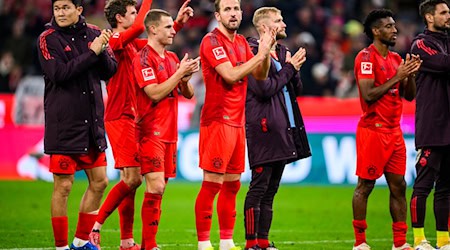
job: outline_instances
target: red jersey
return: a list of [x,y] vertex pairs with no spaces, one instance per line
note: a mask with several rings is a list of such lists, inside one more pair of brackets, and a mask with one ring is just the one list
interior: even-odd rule
[[201,113],[200,123],[204,126],[209,125],[212,121],[216,121],[237,127],[243,127],[245,123],[245,105],[247,89],[247,77],[245,77],[238,82],[232,85],[228,84],[218,73],[214,68],[218,65],[228,61],[235,67],[240,65],[246,62],[252,58],[253,54],[246,40],[242,35],[236,34],[233,42],[228,39],[223,33],[216,28],[205,36],[202,41],[200,47],[200,55],[202,67],[202,71],[206,89],[204,106]]
[[162,142],[172,143],[176,143],[178,133],[177,126],[178,104],[178,93],[176,88],[167,96],[157,103],[153,103],[143,89],[150,84],[160,84],[164,82],[176,72],[179,60],[175,53],[169,51],[165,51],[164,58],[160,57],[156,51],[149,45],[146,45],[136,56],[133,61],[134,73],[136,82],[139,87],[136,91],[137,101],[136,123],[139,130],[140,138],[147,136],[159,138]]
[[134,108],[136,100],[133,80],[134,78],[133,74],[132,61],[138,51],[147,44],[147,39],[137,39],[140,34],[144,32],[145,28],[143,23],[145,16],[151,5],[152,0],[145,0],[142,4],[141,8],[132,26],[124,32],[117,32],[112,35],[109,41],[109,46],[113,51],[118,63],[117,71],[109,81],[107,85],[108,99],[105,114],[105,121],[115,120],[120,118],[123,115],[133,118],[135,117],[135,112]]
[[[402,111],[402,100],[399,91],[400,82],[398,82],[385,94],[378,100],[370,104],[364,101],[360,93],[360,101],[363,113],[358,125],[362,127],[370,127],[382,129],[398,128],[400,126],[400,122]],[[403,59],[396,53],[389,51],[385,59],[373,44],[359,52],[355,59],[354,73],[359,89],[359,81],[362,79],[375,79],[374,86],[380,86],[395,76],[398,67]]]

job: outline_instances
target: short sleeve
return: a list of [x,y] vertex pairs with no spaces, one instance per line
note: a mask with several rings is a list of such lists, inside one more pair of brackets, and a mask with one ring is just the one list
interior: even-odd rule
[[202,52],[205,58],[210,64],[213,68],[214,68],[219,65],[228,61],[230,61],[226,52],[225,47],[223,44],[218,41],[217,37],[216,37],[212,35],[205,37],[205,38],[202,43]]
[[367,51],[363,51],[359,53],[355,59],[355,75],[357,79],[374,79],[375,77],[374,70],[374,66],[372,60],[371,53]]
[[157,76],[155,71],[155,67],[153,66],[151,61],[149,62],[148,58],[143,59],[139,53],[134,59],[133,61],[134,71],[134,75],[137,82],[137,83],[141,89],[151,84],[157,84],[158,82]]

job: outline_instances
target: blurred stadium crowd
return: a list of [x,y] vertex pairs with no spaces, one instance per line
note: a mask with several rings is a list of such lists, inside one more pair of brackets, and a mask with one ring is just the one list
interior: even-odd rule
[[[247,36],[257,36],[251,21],[254,10],[262,6],[274,6],[282,10],[282,14],[287,27],[288,38],[283,41],[291,50],[295,51],[301,46],[307,49],[307,60],[301,69],[301,73],[304,86],[304,95],[320,96],[355,97],[358,93],[353,77],[353,60],[359,50],[366,46],[369,42],[363,33],[362,22],[369,11],[374,8],[389,8],[394,11],[399,32],[397,43],[394,49],[402,55],[409,51],[411,40],[424,26],[418,15],[419,0],[278,0],[242,0],[243,20],[239,32]],[[52,13],[51,0],[0,0],[0,92],[14,92],[25,76],[41,74],[37,57],[36,41],[39,35],[44,29],[44,25],[51,19]],[[194,8],[195,16],[177,36],[171,49],[181,55],[187,52],[193,57],[197,55],[201,39],[207,32],[215,27],[214,8],[214,0],[192,0],[190,5]],[[89,22],[97,25],[102,28],[109,28],[103,14],[105,0],[84,0],[84,14]],[[167,10],[175,17],[178,10],[184,0],[153,0],[152,8],[159,8]],[[202,98],[201,88],[203,84],[201,74],[197,74],[195,84],[197,100]]]

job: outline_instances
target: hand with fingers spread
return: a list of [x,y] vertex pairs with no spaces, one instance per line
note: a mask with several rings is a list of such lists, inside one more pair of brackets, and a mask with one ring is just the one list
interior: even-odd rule
[[260,35],[260,39],[258,49],[258,53],[262,53],[262,54],[267,56],[269,53],[271,49],[276,42],[276,38],[275,40],[277,30],[275,29],[277,28],[270,28],[264,25],[263,26],[263,31],[261,37]]
[[177,16],[175,20],[178,24],[183,25],[189,21],[189,19],[193,17],[194,15],[194,11],[192,7],[188,6],[191,0],[186,0],[180,8],[178,12]]
[[290,56],[289,57],[289,61],[286,61],[293,65],[296,71],[299,71],[302,65],[306,60],[306,50],[302,47],[298,49],[298,50],[294,55]]
[[415,74],[413,73],[417,72],[420,67],[421,63],[422,62],[415,57],[411,57],[411,56],[408,52],[405,59],[403,59],[397,70],[396,76],[397,76],[402,80],[409,76],[411,74]]

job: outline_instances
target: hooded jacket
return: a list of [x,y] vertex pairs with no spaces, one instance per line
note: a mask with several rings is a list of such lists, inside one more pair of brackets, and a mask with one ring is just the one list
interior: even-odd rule
[[415,132],[415,136],[416,148],[435,146],[445,146],[450,145],[450,40],[447,34],[426,30],[414,39],[411,49],[411,53],[418,54],[423,61],[416,77],[416,84],[417,88],[416,101]]
[[102,33],[97,27],[86,23],[84,17],[80,16],[79,22],[69,27],[62,28],[57,25],[54,19],[46,25],[46,29],[40,36],[38,40],[38,53],[45,83],[44,105],[45,119],[44,151],[48,154],[69,154],[86,153],[91,147],[95,147],[98,151],[105,151],[106,145],[104,122],[104,107],[100,80],[108,80],[116,71],[117,63],[109,48],[97,55],[89,48],[92,41]]
[[[285,62],[287,48],[282,45],[276,45],[276,52],[282,67],[279,73],[272,61],[271,63],[267,80],[255,80],[254,76],[249,76],[247,97],[246,102],[246,134],[249,160],[251,169],[261,164],[284,160],[288,163],[311,156],[311,152],[308,141],[303,120],[301,114],[296,97],[300,95],[302,85],[299,74],[295,69],[292,64]],[[295,123],[295,128],[291,128],[289,121],[283,89],[286,86],[290,94]],[[255,55],[258,50],[258,43],[256,39],[248,37],[248,41]]]

